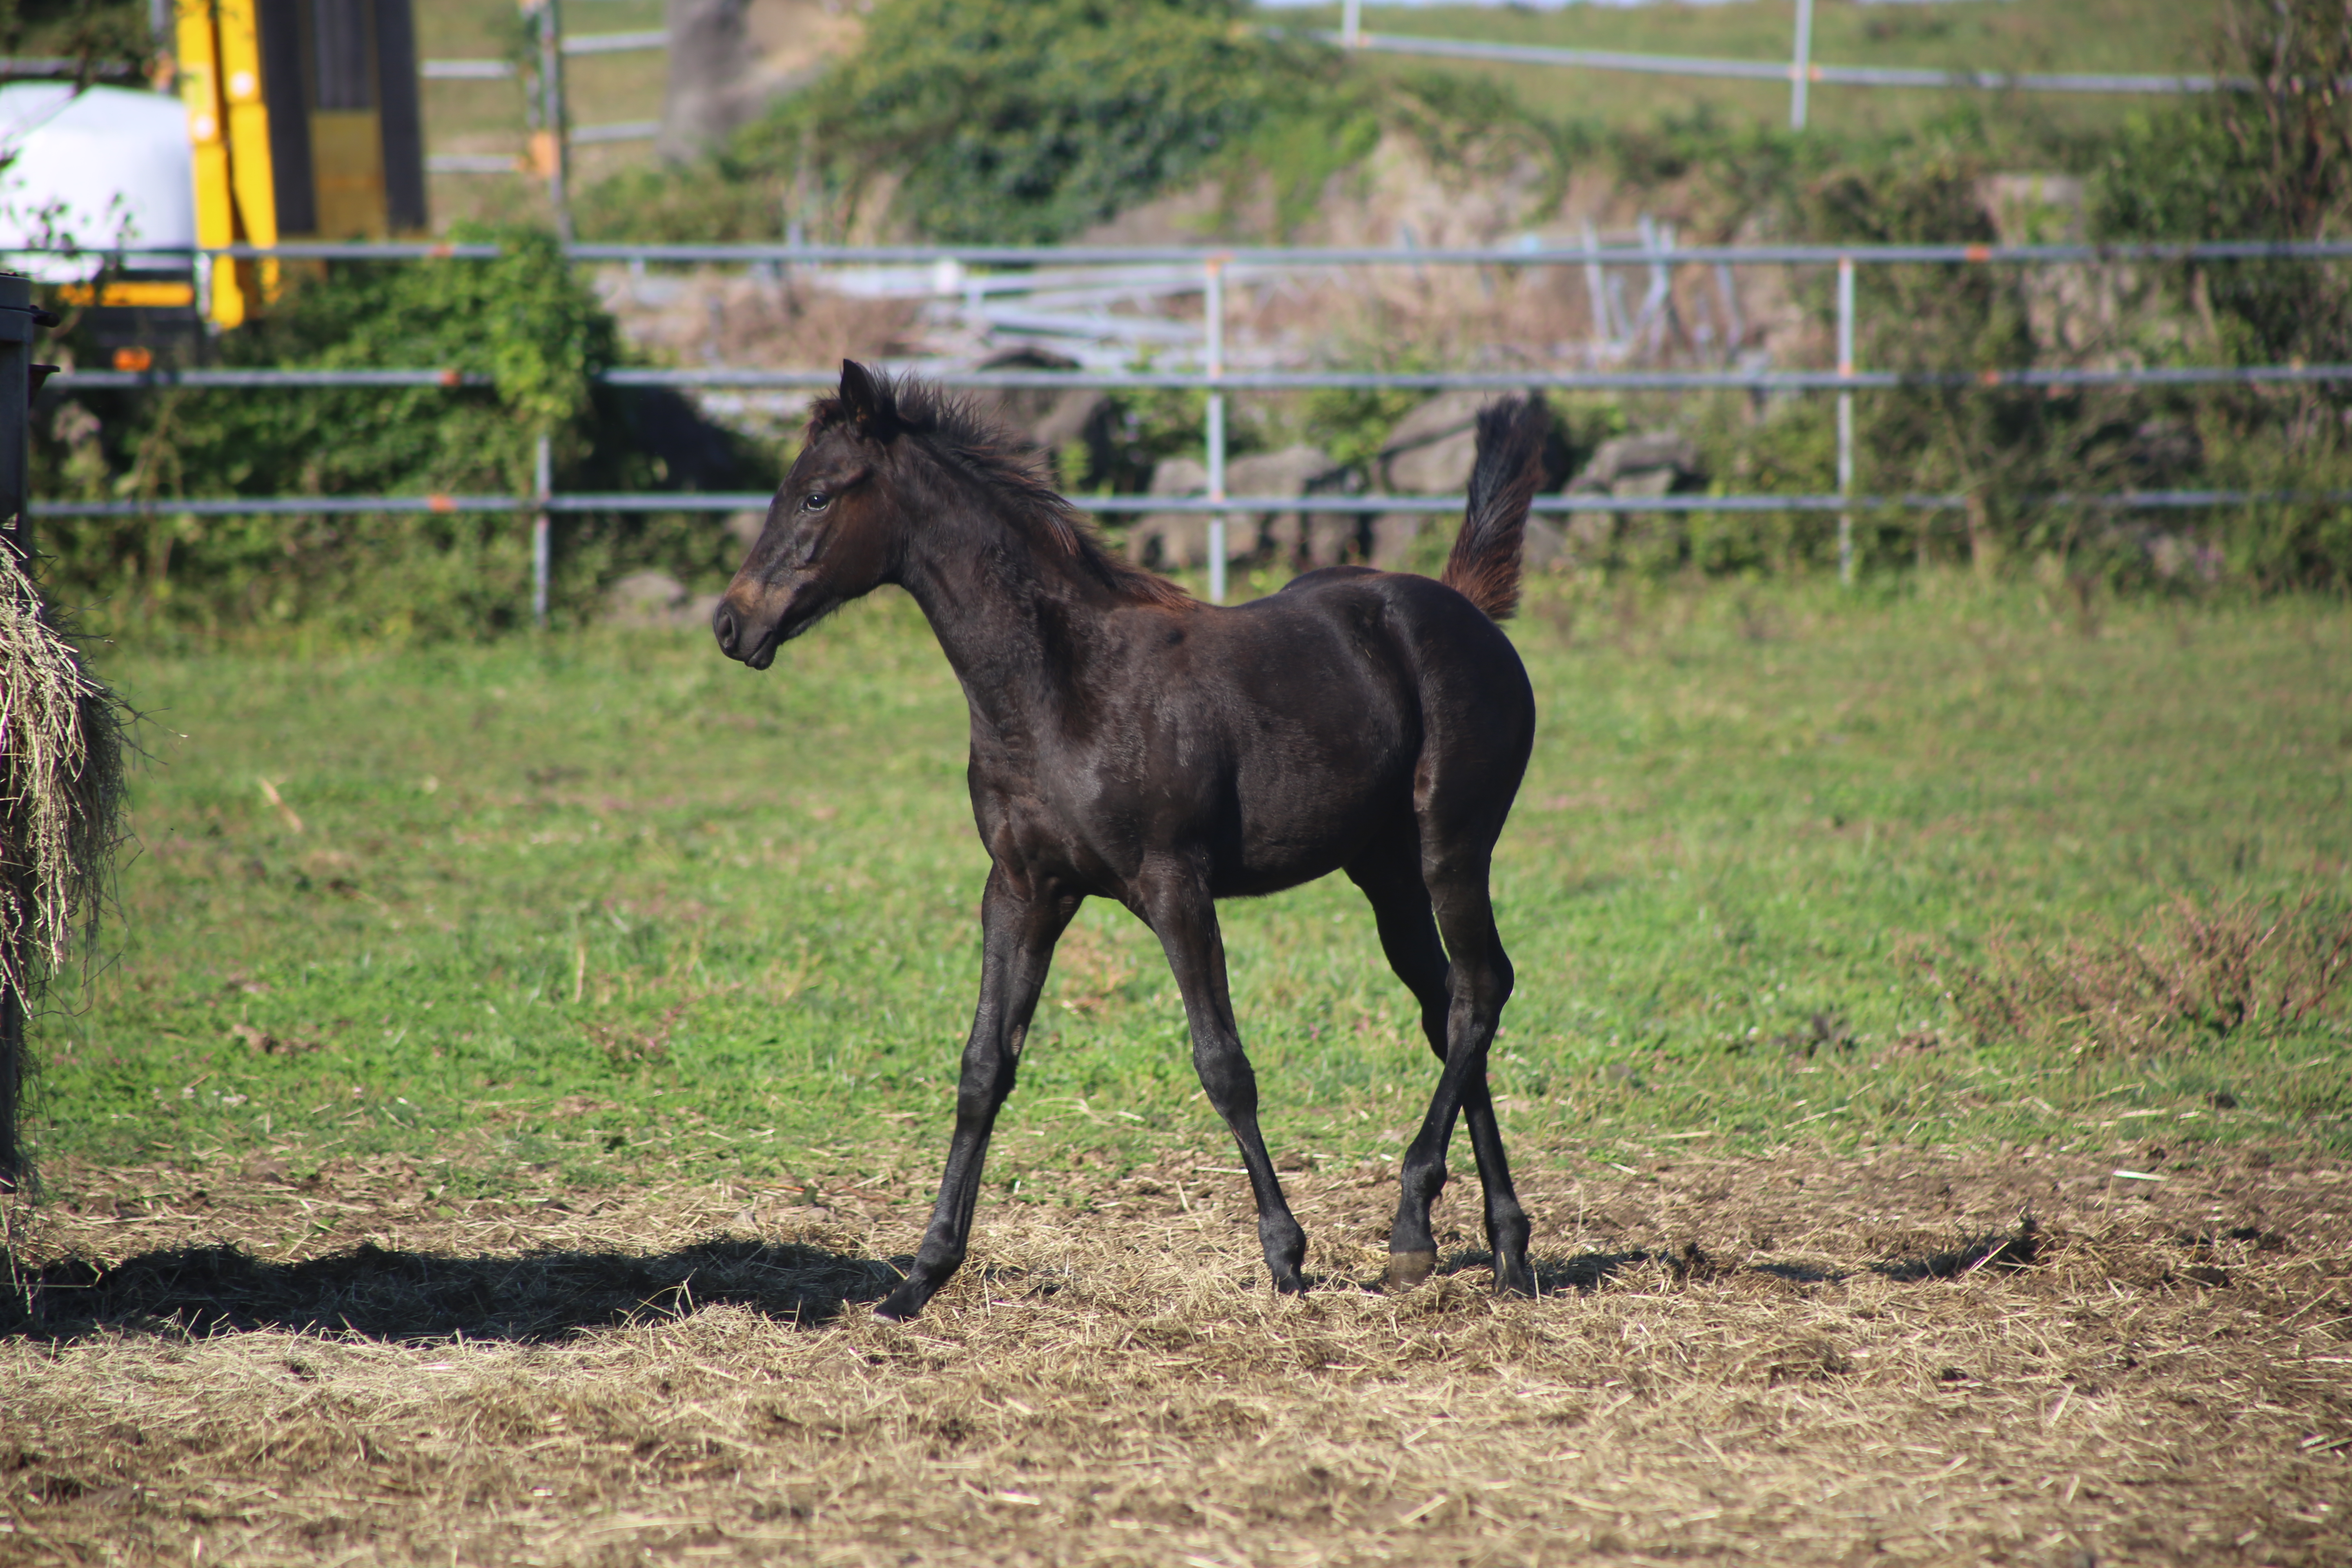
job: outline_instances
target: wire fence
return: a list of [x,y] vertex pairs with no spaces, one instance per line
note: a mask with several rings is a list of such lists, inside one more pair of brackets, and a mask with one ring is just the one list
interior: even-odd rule
[[[1841,579],[1853,580],[1853,519],[1857,512],[1959,510],[1971,500],[1962,494],[1866,495],[1854,489],[1853,395],[1864,391],[2352,384],[2352,364],[2025,366],[1995,369],[1865,370],[1855,363],[1856,271],[1895,265],[2015,266],[2296,260],[2310,263],[2352,258],[2352,241],[2209,240],[2135,244],[1649,247],[1523,245],[1437,250],[1335,247],[646,245],[571,244],[564,250],[574,262],[690,268],[723,265],[814,273],[898,266],[939,268],[938,292],[952,297],[974,286],[973,267],[1009,287],[1045,269],[1176,265],[1192,269],[1202,299],[1201,349],[1193,369],[1133,365],[1109,370],[999,369],[919,361],[894,364],[952,388],[1001,390],[1185,390],[1205,394],[1205,494],[1192,496],[1075,495],[1073,504],[1108,515],[1160,512],[1207,514],[1210,597],[1225,596],[1224,522],[1234,513],[1454,513],[1462,496],[1361,495],[1229,496],[1224,429],[1227,394],[1352,390],[1832,393],[1839,399],[1835,493],[1539,497],[1536,510],[1549,513],[1836,512]],[[1390,372],[1236,367],[1226,363],[1224,290],[1234,279],[1373,268],[1668,268],[1690,265],[1834,268],[1837,363],[1832,369],[1623,370],[1580,369]],[[534,520],[534,608],[545,617],[551,517],[578,513],[746,511],[765,509],[767,494],[667,491],[624,494],[559,493],[542,439],[532,494],[91,500],[34,503],[34,517],[205,516],[527,511]],[[61,391],[488,387],[489,375],[456,367],[341,369],[191,366],[134,370],[68,369],[50,382]],[[596,379],[615,388],[825,390],[838,382],[832,370],[712,365],[607,368]],[[2043,506],[2168,510],[2299,500],[2343,504],[2346,493],[2215,489],[2047,494],[2021,499]],[[374,243],[233,247],[186,253],[201,267],[222,258],[398,261],[495,258],[497,245]]]

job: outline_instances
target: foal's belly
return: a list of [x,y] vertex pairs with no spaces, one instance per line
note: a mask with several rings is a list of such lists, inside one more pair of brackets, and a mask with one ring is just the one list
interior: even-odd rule
[[1219,846],[1213,880],[1220,896],[1244,896],[1278,890],[1338,870],[1355,856],[1374,832],[1411,823],[1411,764],[1355,759],[1355,765],[1333,767],[1297,761],[1287,765],[1262,760],[1239,771],[1233,797],[1239,831]]

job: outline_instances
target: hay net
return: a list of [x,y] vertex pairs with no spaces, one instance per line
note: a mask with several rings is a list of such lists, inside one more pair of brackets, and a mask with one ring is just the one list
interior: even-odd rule
[[13,991],[26,1011],[70,963],[77,931],[87,952],[107,895],[114,849],[120,841],[123,765],[122,710],[114,694],[89,673],[77,647],[52,620],[33,581],[11,550],[0,547],[0,989]]

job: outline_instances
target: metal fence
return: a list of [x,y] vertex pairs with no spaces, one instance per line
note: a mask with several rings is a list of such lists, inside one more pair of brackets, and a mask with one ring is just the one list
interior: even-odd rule
[[[1791,127],[1806,128],[1811,86],[2111,94],[2166,95],[2252,89],[2252,80],[2198,73],[2007,72],[1969,68],[1840,66],[1811,59],[1814,0],[1797,0],[1791,52],[1786,62],[1585,49],[1364,31],[1361,0],[1344,0],[1339,30],[1297,34],[1349,50],[1445,59],[1790,84]],[[667,49],[666,30],[640,30],[572,35],[562,32],[558,0],[524,0],[525,12],[546,35],[542,115],[564,142],[588,144],[651,140],[661,131],[656,120],[572,127],[565,117],[562,64],[567,58],[609,53]],[[428,157],[428,169],[442,174],[539,173],[559,185],[562,177],[528,154],[443,153]],[[425,59],[419,68],[427,80],[505,80],[520,74],[510,59]]]
[[1570,48],[1364,32],[1361,27],[1361,0],[1344,0],[1340,30],[1310,35],[1345,48],[1421,57],[1639,73],[1789,83],[1790,91],[1790,125],[1801,131],[1808,124],[1810,87],[1814,84],[1862,87],[2124,94],[2177,94],[2252,88],[2252,80],[2192,74],[2014,73],[1979,70],[1822,65],[1811,59],[1814,0],[1797,0],[1791,55],[1786,63]]
[[[746,266],[813,271],[908,265],[955,268],[938,281],[950,296],[971,285],[971,268],[1003,268],[987,278],[1009,287],[1048,268],[1176,266],[1192,269],[1202,305],[1197,367],[1063,371],[989,369],[922,361],[898,363],[950,387],[979,389],[1183,389],[1205,393],[1204,496],[1072,496],[1073,503],[1099,513],[1190,512],[1209,514],[1209,596],[1225,597],[1225,520],[1237,512],[1458,512],[1465,498],[1391,495],[1233,496],[1225,492],[1227,395],[1339,388],[1517,391],[1834,393],[1837,397],[1837,491],[1801,495],[1550,496],[1537,500],[1544,512],[1836,512],[1841,580],[1853,579],[1853,514],[1878,510],[1954,510],[1969,500],[1954,494],[1862,495],[1854,490],[1853,396],[1859,391],[1929,387],[1970,389],[2352,383],[2352,364],[1865,371],[1854,362],[1859,269],[1901,264],[2022,267],[2142,262],[2322,261],[2352,258],[2352,241],[2224,241],[2092,245],[1629,247],[1521,245],[1460,249],[956,247],[952,246],[569,245],[572,260],[642,266]],[[1234,367],[1226,361],[1224,291],[1235,279],[1375,267],[1655,268],[1685,266],[1822,266],[1835,269],[1836,365],[1829,370],[1527,370],[1391,373]],[[552,516],[625,511],[736,511],[765,508],[764,493],[556,493],[543,440],[532,494],[171,499],[34,503],[32,516],[351,514],[371,512],[527,512],[534,517],[534,612],[545,618]],[[467,387],[489,384],[488,375],[454,367],[334,369],[68,370],[51,382],[61,390]],[[816,391],[836,384],[832,370],[705,367],[614,367],[598,379],[614,387]],[[233,247],[193,255],[201,265],[224,258],[410,261],[494,258],[497,246],[410,243]],[[2035,496],[2037,504],[2170,510],[2297,499],[2343,502],[2352,497],[2218,489]]]

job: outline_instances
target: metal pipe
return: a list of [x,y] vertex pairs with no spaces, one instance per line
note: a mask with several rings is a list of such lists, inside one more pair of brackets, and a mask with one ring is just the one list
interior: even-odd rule
[[[546,498],[451,495],[308,498],[158,498],[143,500],[29,502],[32,518],[194,516],[349,515],[365,513],[490,513],[528,511],[542,507],[551,513],[730,512],[765,508],[773,499],[765,492],[559,493]],[[1970,498],[1958,494],[1852,495],[1841,494],[1626,497],[1553,494],[1534,498],[1534,512],[1748,513],[1828,512],[1849,510],[1962,510]],[[1225,498],[1076,495],[1065,498],[1078,510],[1106,515],[1169,511],[1202,513],[1213,507],[1256,510],[1310,510],[1350,513],[1413,512],[1457,516],[1467,503],[1465,497],[1355,495]],[[2352,490],[2273,490],[2212,489],[2096,493],[2053,492],[2019,498],[2028,506],[2163,510],[2296,502],[2352,503]]]
[[[1198,266],[1217,255],[1234,275],[1354,266],[1488,266],[1519,268],[1580,264],[1646,265],[1652,258],[1640,247],[1471,247],[1400,252],[1396,247],[1276,247],[1213,250],[1196,247],[823,246],[774,243],[637,245],[579,241],[564,247],[569,259],[591,262],[793,266],[922,264],[951,259],[968,266],[1106,266],[1160,263]],[[2352,239],[2290,241],[2256,239],[2003,246],[1971,244],[1848,246],[1792,245],[1676,247],[1677,263],[1712,265],[1831,265],[1844,258],[1862,265],[1969,264],[2039,266],[2091,263],[2324,259],[2352,258]],[[237,245],[212,247],[140,243],[122,246],[22,245],[16,253],[99,258],[145,257],[362,260],[494,259],[503,252],[496,244],[431,242],[289,242],[272,247]]]
[[205,369],[157,368],[145,371],[74,370],[58,373],[48,384],[65,390],[117,389],[170,386],[218,389],[394,387],[486,387],[494,384],[488,374],[446,368],[355,370]]
[[1794,50],[1790,74],[1791,89],[1790,123],[1792,130],[1804,131],[1807,125],[1808,87],[1811,69],[1810,57],[1812,27],[1813,0],[1797,0]]
[[[1204,320],[1207,371],[1213,386],[1223,377],[1223,259],[1213,256],[1204,264]],[[1224,400],[1222,392],[1210,392],[1206,410],[1206,458],[1209,500],[1220,507],[1224,500],[1226,454],[1225,450]],[[1226,592],[1226,549],[1227,518],[1222,510],[1213,511],[1207,526],[1208,584],[1210,602],[1223,605]]]
[[[2352,381],[2352,364],[1920,372],[1764,371],[1760,372],[1407,372],[1389,373],[1228,371],[1218,376],[1182,371],[1081,372],[957,370],[909,361],[886,363],[892,372],[917,374],[944,387],[1010,389],[1172,389],[1234,392],[1353,389],[1663,391],[1739,390],[1778,392],[1858,389],[2157,384],[2314,384]],[[671,368],[620,368],[601,373],[593,379],[610,386],[724,387],[777,390],[820,390],[838,385],[837,371],[781,371],[710,366]],[[82,371],[58,380],[68,384],[129,384],[140,383],[142,374]]]
[[532,616],[534,625],[543,631],[548,624],[551,551],[551,518],[548,504],[553,494],[551,437],[543,434],[537,438],[534,456],[534,496],[540,505],[532,527]]
[[[1768,392],[1957,387],[2080,387],[2106,385],[2306,384],[2352,381],[2352,364],[1863,373],[1843,375],[1833,371],[1729,372],[1476,372],[1462,373],[1230,372],[1213,378],[1203,373],[1143,371],[1111,373],[932,369],[914,361],[887,365],[954,388],[1256,391],[1354,389],[1660,391],[1740,390]],[[168,386],[201,389],[256,389],[438,386],[480,388],[495,384],[488,374],[444,368],[360,370],[159,368],[142,372],[76,369],[58,373],[47,384],[66,391],[134,389]],[[709,366],[677,368],[625,367],[592,374],[593,382],[614,387],[729,388],[782,391],[827,389],[838,384],[838,371]]]
[[[1840,258],[1837,273],[1837,373],[1841,381],[1851,384],[1854,377],[1854,268],[1851,258]],[[1840,496],[1851,496],[1853,479],[1853,395],[1851,390],[1841,390],[1837,401],[1837,487]],[[1850,510],[1840,512],[1838,526],[1838,563],[1841,585],[1852,587],[1854,577],[1853,515]]]
[[621,52],[666,49],[668,46],[668,35],[666,28],[576,35],[563,37],[559,47],[564,56],[581,56]]
[[37,314],[30,278],[13,272],[0,272],[0,541],[29,572],[35,552],[28,511],[30,460],[28,433],[30,405],[30,368]]
[[[1307,247],[1213,249],[1200,247],[793,246],[777,243],[636,245],[584,241],[566,247],[572,259],[685,263],[921,264],[953,258],[968,266],[1107,265],[1171,263],[1196,266],[1220,256],[1234,274],[1363,265],[1390,266],[1469,265],[1518,268],[1566,265],[1593,260],[1608,265],[1646,265],[1650,256],[1640,245],[1398,250],[1392,247]],[[1831,265],[1843,257],[1872,265],[1937,263],[2047,265],[2090,262],[2327,258],[2352,257],[2352,239],[2290,241],[2256,239],[2003,246],[1979,244],[1799,245],[1677,247],[1678,263],[1741,265]],[[141,247],[142,253],[173,253],[173,247]],[[282,246],[278,255],[315,254]],[[226,247],[226,255],[268,254]]]
[[[2146,94],[2206,93],[2221,89],[2252,90],[2257,85],[2252,79],[2193,74],[2018,73],[1910,68],[1856,67],[1813,64],[1807,60],[1804,68],[1807,79],[1832,85]],[[1350,47],[1377,52],[1668,75],[1780,82],[1792,78],[1791,65],[1772,62],[1575,49],[1413,36],[1360,33]],[[1340,42],[1338,34],[1314,34],[1328,42]]]
[[567,193],[568,140],[563,85],[563,54],[560,0],[525,0],[535,15],[538,47],[540,127],[544,137],[541,172],[547,181],[554,227],[560,241],[569,244],[573,237]]

